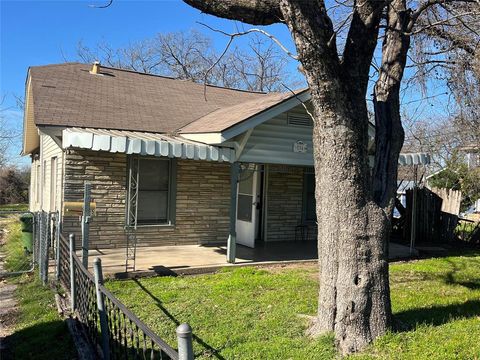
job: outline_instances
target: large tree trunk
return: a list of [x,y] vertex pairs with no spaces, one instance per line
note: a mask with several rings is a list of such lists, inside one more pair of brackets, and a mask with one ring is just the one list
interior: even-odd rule
[[[368,120],[365,96],[367,79],[356,76],[354,66],[369,66],[369,64],[348,64],[348,70],[331,53],[336,52],[336,47],[318,49],[308,40],[314,33],[318,34],[318,20],[305,3],[284,1],[281,7],[286,21],[292,33],[310,88],[315,117],[313,134],[316,189],[320,283],[318,314],[309,332],[312,336],[333,331],[339,349],[344,355],[362,349],[374,339],[388,330],[391,322],[391,310],[388,271],[388,215],[374,200],[370,170],[368,163]],[[373,52],[375,40],[372,45],[356,51]],[[360,26],[356,31],[363,31],[365,27]],[[324,36],[331,36],[327,30]]]
[[366,113],[360,116],[352,111],[356,105],[359,109],[362,104],[352,104],[338,97],[334,104],[335,112],[328,112],[325,97],[314,93],[312,88],[312,98],[315,111],[314,137],[319,140],[314,156],[316,179],[316,188],[320,282],[318,316],[310,331],[313,335],[329,331],[333,331],[341,353],[349,353],[360,350],[378,336],[384,334],[390,324],[390,305],[386,243],[388,221],[384,211],[373,202],[370,189],[370,177],[365,142]]
[[387,19],[388,28],[386,32],[382,48],[382,64],[374,90],[375,124],[375,163],[373,171],[373,180],[375,201],[382,207],[386,209],[387,214],[391,215],[396,187],[398,157],[404,140],[404,132],[401,121],[400,110],[400,86],[407,58],[407,53],[410,46],[410,36],[406,34],[410,19],[409,12],[406,8],[405,0],[392,0],[388,8]]
[[398,155],[403,141],[403,131],[400,124],[398,89],[402,75],[408,42],[404,34],[405,0],[389,0],[388,35],[384,43],[382,65],[379,81],[375,89],[377,126],[375,166],[372,174],[368,164],[368,122],[366,98],[370,65],[378,38],[378,30],[382,12],[387,4],[387,0],[365,0],[354,4],[354,9],[342,59],[338,57],[335,32],[323,0],[280,0],[276,1],[236,0],[183,0],[191,5],[210,14],[260,25],[282,22],[289,27],[310,88],[314,115],[313,141],[316,188],[320,282],[318,313],[309,331],[312,336],[334,331],[338,349],[344,354],[358,351],[389,329],[391,322],[391,310],[388,271],[388,236],[395,187]]

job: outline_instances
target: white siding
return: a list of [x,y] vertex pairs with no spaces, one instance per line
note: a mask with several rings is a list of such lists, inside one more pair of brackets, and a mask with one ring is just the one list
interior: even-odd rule
[[30,183],[29,200],[29,207],[30,211],[34,212],[39,210],[40,206],[40,193],[39,189],[41,189],[41,184],[40,180],[41,178],[40,174],[41,174],[40,162],[38,158],[32,160],[31,169]]
[[[288,113],[284,113],[255,127],[240,156],[239,161],[243,162],[277,164],[286,164],[308,166],[313,166],[312,137],[312,126],[290,125],[287,120]],[[298,141],[301,141],[307,145],[307,153],[298,153],[293,151],[294,144]],[[291,110],[295,115],[300,114],[306,114],[305,110],[297,108]]]
[[[48,135],[41,133],[40,138],[40,156],[41,172],[40,176],[41,180],[41,185],[40,204],[39,209],[46,211],[53,211],[60,210],[62,206],[63,176],[63,151],[52,138]],[[55,164],[56,168],[53,172],[52,170],[52,164]],[[55,179],[52,179],[52,174],[54,174]],[[52,190],[55,190],[55,194],[52,194]],[[51,160],[55,158],[57,159],[55,161]],[[55,183],[51,184],[53,180]]]

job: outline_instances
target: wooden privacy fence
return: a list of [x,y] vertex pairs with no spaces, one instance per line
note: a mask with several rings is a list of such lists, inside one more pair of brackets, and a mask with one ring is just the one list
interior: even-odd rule
[[70,295],[71,307],[76,314],[84,330],[95,349],[99,348],[103,359],[156,359],[189,360],[194,359],[192,341],[192,330],[188,324],[181,324],[177,329],[178,351],[172,348],[137,317],[107,289],[103,286],[103,276],[100,258],[94,260],[94,274],[90,273],[75,252],[75,236],[71,234],[68,241],[60,234],[58,245],[57,271],[56,276],[60,283]]
[[[412,225],[414,226],[415,242],[444,243],[452,240],[454,236],[454,232],[458,222],[461,198],[461,192],[459,191],[444,189],[430,189],[423,187],[411,189],[406,191],[406,221],[404,229],[404,239],[409,239],[411,242],[412,229]],[[414,208],[415,214],[411,215]]]

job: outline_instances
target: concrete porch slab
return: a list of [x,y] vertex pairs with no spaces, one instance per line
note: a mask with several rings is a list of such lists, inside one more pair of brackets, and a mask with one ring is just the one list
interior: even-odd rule
[[[179,245],[175,246],[137,247],[135,274],[143,275],[188,273],[204,272],[209,269],[215,269],[227,266],[244,266],[250,264],[269,264],[291,262],[298,262],[315,261],[317,257],[317,247],[315,241],[306,241],[302,242],[274,242],[260,245],[253,249],[237,244],[237,256],[235,264],[226,263],[226,246]],[[101,249],[89,251],[89,261],[90,267],[95,257],[101,257],[103,270],[106,275],[120,274],[125,272],[125,248],[118,249]],[[409,248],[400,244],[390,243],[390,259],[403,259],[411,257]],[[413,256],[417,255],[416,251]]]

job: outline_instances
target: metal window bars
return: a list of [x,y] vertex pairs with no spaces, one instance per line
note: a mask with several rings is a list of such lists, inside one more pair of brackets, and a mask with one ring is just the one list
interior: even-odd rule
[[137,242],[136,234],[138,209],[139,179],[139,172],[140,160],[138,156],[130,156],[128,161],[128,188],[127,201],[126,224],[125,228],[126,244],[125,271],[135,271],[136,248]]

